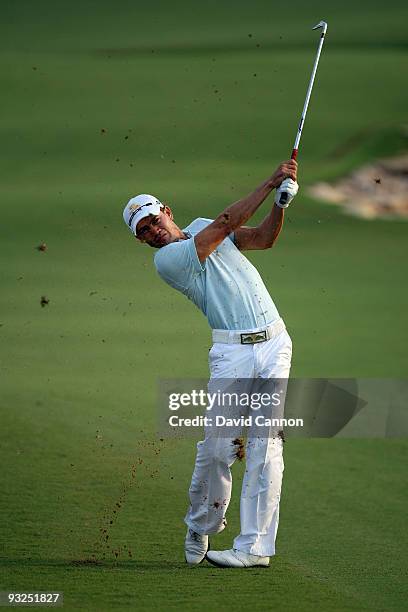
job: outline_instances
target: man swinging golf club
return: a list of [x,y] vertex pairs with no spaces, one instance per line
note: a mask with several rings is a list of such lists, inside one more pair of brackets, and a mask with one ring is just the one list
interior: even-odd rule
[[[291,341],[284,324],[258,272],[242,254],[243,250],[271,248],[282,229],[284,210],[279,203],[282,192],[288,193],[284,207],[288,206],[298,190],[296,161],[290,160],[281,164],[270,178],[261,184],[253,193],[225,209],[214,221],[198,218],[183,230],[175,224],[171,209],[153,196],[145,194],[131,198],[124,211],[124,220],[136,238],[158,249],[154,261],[159,275],[170,285],[183,293],[202,310],[213,330],[213,346],[210,353],[210,376],[228,379],[260,377],[267,378],[288,378],[291,360]],[[236,458],[236,447],[231,438],[208,436],[198,444],[196,462],[190,489],[190,507],[185,518],[188,528],[185,544],[186,561],[191,565],[199,564],[206,555],[209,561],[220,566],[245,567],[269,564],[269,557],[275,553],[275,540],[278,524],[279,498],[283,467],[281,438],[263,438],[247,446],[246,472],[242,491],[247,491],[250,482],[250,495],[243,495],[241,502],[241,534],[237,537],[231,550],[222,552],[208,551],[208,535],[220,532],[225,526],[225,515],[231,495],[231,466]],[[269,195],[276,187],[275,204],[259,227],[243,227]],[[272,484],[265,490],[263,479],[266,473]],[[212,503],[217,499],[221,500],[219,505]]]
[[[249,195],[229,206],[213,220],[198,218],[182,229],[175,223],[172,210],[152,195],[142,194],[130,199],[123,212],[124,221],[137,239],[157,249],[154,262],[160,277],[172,287],[186,295],[204,313],[212,329],[213,345],[209,355],[210,382],[219,379],[287,379],[291,370],[292,344],[282,319],[257,270],[241,253],[246,250],[268,249],[275,243],[282,228],[285,210],[298,192],[296,155],[308,102],[307,98],[291,159],[280,164],[274,173]],[[206,428],[205,439],[197,444],[197,457],[189,491],[190,505],[185,518],[187,533],[185,541],[185,559],[190,566],[199,565],[205,558],[215,566],[242,568],[269,565],[269,558],[275,554],[275,541],[278,527],[280,495],[283,471],[283,441],[280,435],[248,438],[246,450],[246,469],[242,487],[240,510],[242,531],[234,540],[232,548],[224,551],[209,550],[209,535],[221,532],[226,526],[225,516],[231,496],[232,480],[230,468],[237,456],[236,439],[228,436],[215,436]],[[273,208],[256,228],[244,226],[274,189],[276,190]]]

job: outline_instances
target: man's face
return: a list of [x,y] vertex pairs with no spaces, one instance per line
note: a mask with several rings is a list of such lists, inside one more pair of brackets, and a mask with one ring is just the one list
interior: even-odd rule
[[136,238],[154,248],[160,248],[180,239],[182,232],[173,221],[171,211],[167,206],[166,208],[157,215],[150,215],[140,220],[137,225],[136,230]]

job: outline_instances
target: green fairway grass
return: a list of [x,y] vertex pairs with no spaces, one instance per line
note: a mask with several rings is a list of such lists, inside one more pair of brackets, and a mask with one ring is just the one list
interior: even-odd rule
[[[189,570],[183,556],[187,494],[195,453],[195,440],[160,440],[156,433],[158,379],[206,377],[210,330],[199,310],[159,279],[152,263],[153,251],[132,239],[122,220],[123,205],[135,193],[152,193],[170,204],[181,228],[198,216],[211,218],[263,181],[291,151],[317,45],[313,24],[326,18],[329,27],[299,153],[299,194],[287,214],[283,231],[273,250],[248,254],[261,273],[293,338],[293,376],[405,378],[408,367],[406,341],[408,226],[404,221],[363,220],[346,216],[339,208],[307,198],[306,187],[316,181],[335,179],[370,161],[407,151],[407,9],[404,2],[291,2],[289,6],[264,1],[173,2],[3,2],[0,66],[1,90],[1,235],[0,354],[1,465],[0,591],[63,591],[65,610],[177,609],[334,610],[403,610],[406,604],[407,533],[405,524],[407,441],[358,439],[290,440],[285,445],[285,471],[277,554],[268,570],[220,571],[206,564]],[[214,539],[211,547],[229,547],[239,528],[239,493],[243,464],[234,465],[235,486],[225,531]],[[254,221],[267,213],[266,203]]]

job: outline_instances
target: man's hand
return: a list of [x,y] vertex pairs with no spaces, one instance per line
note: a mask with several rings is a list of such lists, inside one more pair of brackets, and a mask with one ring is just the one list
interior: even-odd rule
[[297,182],[289,178],[283,181],[280,186],[276,189],[275,198],[275,204],[281,208],[287,208],[291,202],[298,192],[299,186]]
[[278,188],[285,179],[289,178],[296,182],[297,180],[297,168],[298,166],[296,161],[291,159],[281,163],[276,170],[272,176],[269,180],[272,188]]

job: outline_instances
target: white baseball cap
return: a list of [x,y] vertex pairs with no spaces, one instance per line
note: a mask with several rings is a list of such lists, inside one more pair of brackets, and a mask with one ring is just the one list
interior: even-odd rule
[[136,228],[139,221],[145,217],[151,215],[158,215],[164,206],[155,196],[147,194],[141,194],[130,199],[124,209],[123,213],[123,217],[126,224],[131,230],[132,234],[136,235]]

